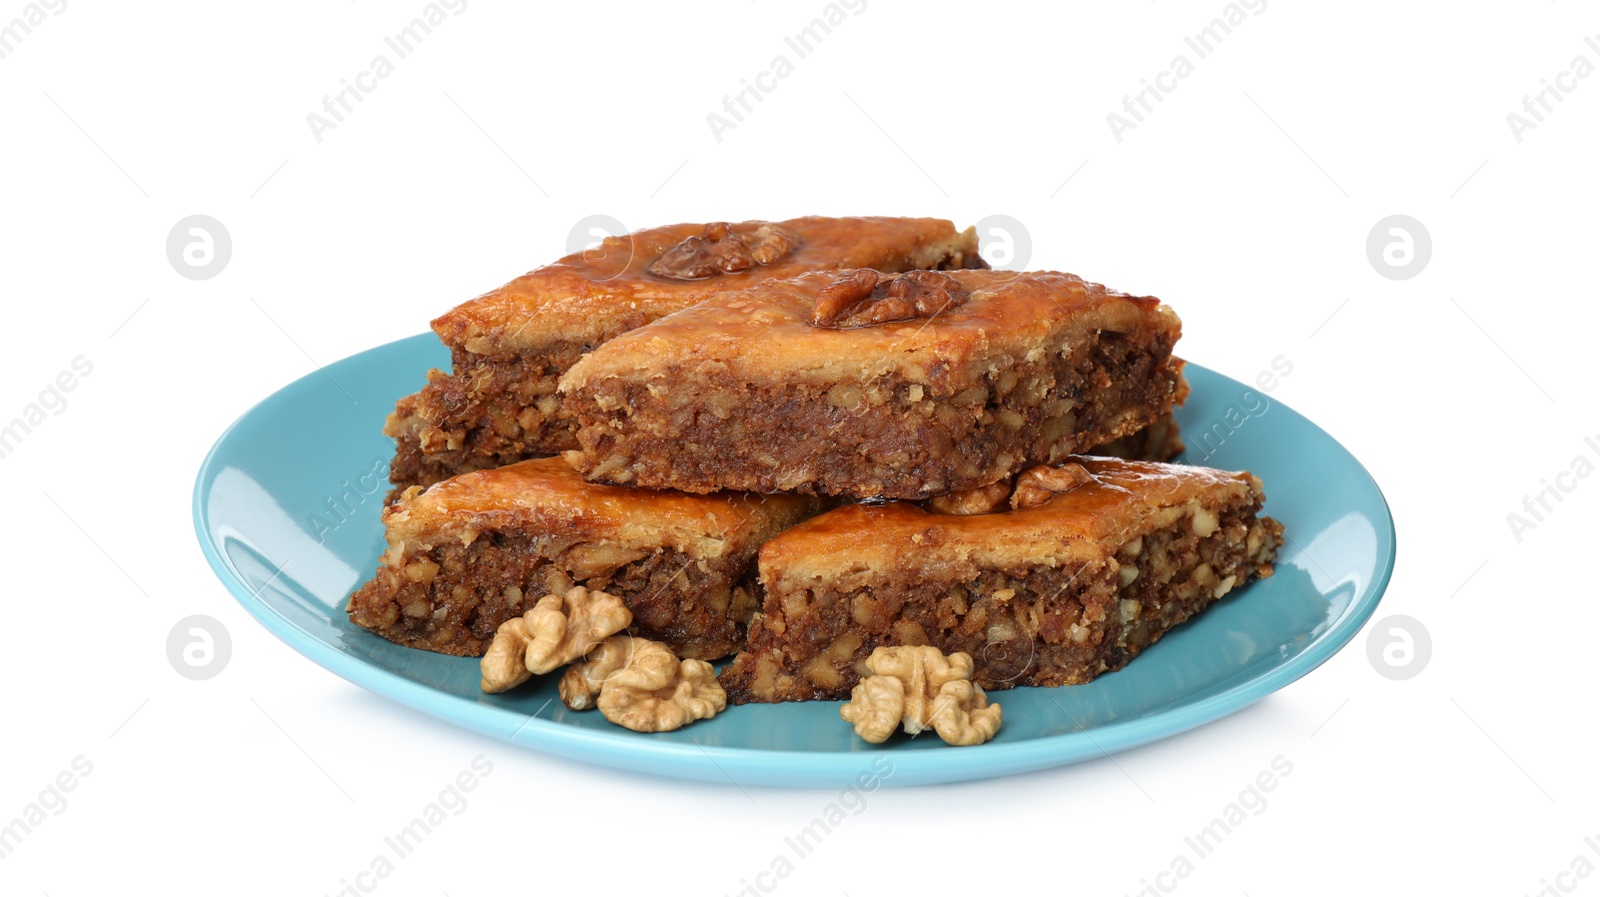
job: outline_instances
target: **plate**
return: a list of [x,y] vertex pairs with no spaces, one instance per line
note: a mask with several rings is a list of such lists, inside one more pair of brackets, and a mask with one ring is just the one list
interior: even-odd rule
[[554,675],[502,696],[481,694],[477,659],[450,657],[397,646],[351,624],[343,611],[348,594],[373,574],[384,544],[380,513],[393,444],[380,431],[397,398],[418,388],[430,367],[448,367],[449,354],[430,333],[362,352],[294,382],[251,409],[222,435],[198,472],[193,516],[204,555],[233,596],[267,629],[309,659],[356,684],[449,723],[529,748],[604,766],[721,783],[840,787],[870,775],[899,786],[1004,776],[1089,759],[1174,735],[1240,710],[1312,671],[1353,638],[1377,605],[1391,575],[1395,551],[1394,527],[1383,495],[1360,463],[1331,437],[1299,414],[1254,389],[1192,363],[1186,369],[1194,391],[1178,415],[1194,464],[1255,471],[1266,484],[1267,512],[1285,524],[1288,537],[1273,575],[1234,592],[1142,653],[1124,669],[1078,687],[1017,689],[994,693],[1005,712],[999,736],[983,746],[952,748],[931,735],[868,746],[839,718],[837,702],[742,706],[675,732],[645,735],[614,727],[595,712],[571,712],[556,696]]

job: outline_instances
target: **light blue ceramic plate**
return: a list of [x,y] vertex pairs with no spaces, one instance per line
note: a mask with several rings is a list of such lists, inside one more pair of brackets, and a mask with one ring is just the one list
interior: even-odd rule
[[861,775],[892,768],[888,783],[904,785],[979,779],[1071,763],[1171,736],[1237,711],[1307,674],[1351,640],[1373,611],[1390,577],[1395,555],[1394,525],[1379,489],[1358,461],[1323,431],[1295,412],[1228,378],[1191,363],[1192,396],[1179,415],[1194,463],[1257,472],[1269,496],[1266,511],[1286,524],[1288,538],[1273,577],[1250,584],[1168,635],[1124,669],[1082,686],[1052,689],[1024,688],[995,693],[1005,710],[999,737],[982,747],[950,748],[934,737],[896,738],[882,746],[866,745],[839,719],[837,702],[744,706],[670,734],[642,735],[613,726],[594,712],[575,713],[555,699],[555,676],[502,696],[481,694],[477,661],[398,647],[350,624],[343,611],[348,594],[373,573],[382,547],[381,505],[392,444],[380,430],[397,397],[418,389],[427,368],[448,365],[448,354],[430,334],[372,349],[298,380],[251,409],[220,438],[200,470],[193,502],[199,542],[217,575],[249,612],[288,645],[340,676],[439,719],[540,751],[612,767],[741,785],[841,786]]

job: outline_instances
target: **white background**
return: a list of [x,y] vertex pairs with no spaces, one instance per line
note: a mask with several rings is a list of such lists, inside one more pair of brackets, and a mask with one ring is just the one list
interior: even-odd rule
[[[1294,765],[1267,803],[1175,888],[1180,894],[1537,893],[1546,884],[1600,894],[1600,879],[1559,878],[1600,831],[1592,742],[1597,478],[1562,480],[1575,489],[1519,541],[1506,518],[1600,439],[1593,374],[1599,77],[1586,78],[1519,142],[1506,117],[1600,37],[1600,13],[1580,2],[1268,4],[1201,61],[1183,43],[1223,10],[1224,2],[960,5],[869,0],[801,61],[786,45],[825,5],[723,0],[701,4],[471,4],[448,18],[319,143],[306,117],[370,63],[424,2],[118,3],[70,0],[0,59],[0,288],[5,291],[0,421],[9,421],[79,355],[94,364],[69,401],[0,462],[8,537],[1,824],[82,756],[94,769],[0,865],[5,894],[99,895],[151,880],[166,894],[332,894],[478,755],[494,765],[468,804],[379,886],[386,896],[583,887],[635,894],[736,894],[835,794],[673,782],[555,760],[447,727],[324,673],[258,627],[213,578],[193,540],[189,504],[194,473],[213,439],[251,404],[322,363],[419,331],[443,309],[562,254],[574,223],[604,213],[635,227],[678,221],[834,214],[1013,216],[1032,236],[1031,262],[1167,299],[1185,319],[1184,356],[1247,381],[1281,354],[1295,366],[1275,394],[1344,441],[1384,487],[1399,527],[1399,564],[1378,616],[1414,616],[1433,638],[1427,668],[1407,682],[1380,677],[1361,637],[1309,677],[1233,717],[1141,750],[1038,774],[940,788],[880,789],[781,885],[782,893],[871,895],[912,889],[1135,895],[1277,756]],[[232,662],[217,679],[193,683],[169,667],[164,639],[179,618],[213,615],[233,634]],[[190,214],[214,215],[232,232],[233,259],[213,280],[182,279],[165,257],[167,231]],[[1432,261],[1412,280],[1379,277],[1364,249],[1369,229],[1389,214],[1414,215],[1432,235]],[[1183,52],[1196,68],[1119,143],[1105,118]],[[737,127],[714,137],[706,116],[785,53],[796,66]],[[27,5],[0,0],[0,27]]]

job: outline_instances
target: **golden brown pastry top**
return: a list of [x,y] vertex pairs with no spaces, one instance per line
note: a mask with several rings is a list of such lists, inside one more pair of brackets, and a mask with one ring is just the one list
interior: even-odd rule
[[413,488],[383,514],[391,550],[403,557],[409,544],[430,546],[456,538],[469,542],[485,531],[518,532],[584,541],[609,540],[636,545],[665,545],[702,557],[719,557],[731,541],[750,538],[759,540],[815,512],[819,505],[816,499],[793,495],[764,496],[730,492],[696,495],[588,483],[560,457],[525,461],[502,468],[463,474],[423,490]]
[[967,295],[933,316],[841,329],[809,324],[820,295],[857,272],[818,272],[756,286],[740,293],[717,297],[612,340],[574,365],[560,383],[569,392],[605,377],[670,376],[670,368],[719,370],[743,379],[767,380],[775,369],[794,379],[811,379],[819,382],[862,381],[891,372],[939,390],[970,379],[968,367],[977,362],[985,369],[1036,360],[1046,343],[1087,339],[1096,331],[1133,333],[1149,327],[1172,331],[1174,340],[1182,325],[1174,312],[1155,298],[1130,296],[1066,273],[965,270],[938,273],[953,278]]
[[995,513],[963,515],[937,513],[908,502],[853,504],[825,513],[784,532],[761,548],[760,572],[770,587],[778,571],[801,586],[806,578],[835,579],[858,571],[913,566],[938,579],[936,567],[949,566],[953,577],[970,578],[977,568],[1011,567],[1048,563],[1081,563],[1108,556],[1146,527],[1158,526],[1192,508],[1261,497],[1261,482],[1249,472],[1231,472],[1191,466],[1073,455],[1056,468],[1080,465],[1087,476],[1077,485],[1033,507],[1015,510],[1006,502]]
[[[949,220],[921,218],[857,217],[805,217],[772,223],[793,238],[793,245],[781,258],[734,273],[719,273],[695,280],[679,280],[653,274],[647,269],[688,238],[704,236],[707,224],[680,224],[654,228],[604,240],[600,246],[566,257],[453,309],[433,322],[433,329],[447,345],[483,355],[538,350],[555,342],[600,341],[696,303],[709,296],[744,288],[770,278],[785,278],[811,270],[866,267],[894,271],[937,266],[957,253],[954,264],[975,264],[978,257],[975,230],[957,232]],[[750,233],[766,222],[743,222],[732,225],[736,233]]]

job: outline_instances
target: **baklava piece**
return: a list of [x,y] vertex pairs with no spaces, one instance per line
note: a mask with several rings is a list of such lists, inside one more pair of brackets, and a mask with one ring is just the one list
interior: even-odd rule
[[868,658],[881,646],[932,645],[945,654],[966,653],[974,662],[973,682],[982,689],[1079,684],[1121,667],[1166,632],[1256,576],[1270,576],[1283,527],[1258,513],[1264,501],[1260,481],[1249,473],[1076,455],[1059,466],[1039,466],[1024,472],[1010,490],[993,490],[945,513],[903,502],[849,505],[814,518],[768,542],[759,555],[765,607],[750,623],[747,647],[720,675],[733,703],[844,699],[869,670]]
[[1169,414],[1181,390],[1181,362],[1170,353],[1181,332],[1178,316],[1156,298],[1129,296],[1063,273],[978,271],[886,273],[858,270],[813,273],[714,298],[617,338],[580,360],[561,381],[567,408],[579,421],[579,449],[567,457],[591,480],[702,493],[723,489],[916,499],[993,484],[1028,468],[1131,435]]
[[890,271],[984,267],[974,229],[958,232],[948,220],[874,217],[848,218],[805,217],[785,221],[671,225],[607,239],[596,247],[561,259],[458,307],[432,322],[433,329],[452,353],[453,372],[430,371],[425,389],[400,401],[384,429],[398,444],[390,475],[397,496],[408,485],[427,485],[457,474],[554,454],[576,447],[572,424],[560,415],[556,381],[582,355],[618,335],[718,294],[809,271],[869,267]]
[[348,609],[352,622],[398,644],[454,655],[482,656],[502,623],[529,612],[545,595],[566,596],[576,585],[620,597],[632,615],[630,633],[664,643],[681,657],[707,659],[727,656],[742,643],[744,625],[757,607],[752,588],[756,553],[763,542],[818,510],[817,500],[799,496],[757,496],[727,493],[703,496],[662,493],[587,483],[557,457],[462,475],[424,490],[414,486],[384,512],[388,548],[375,577],[351,596]]

